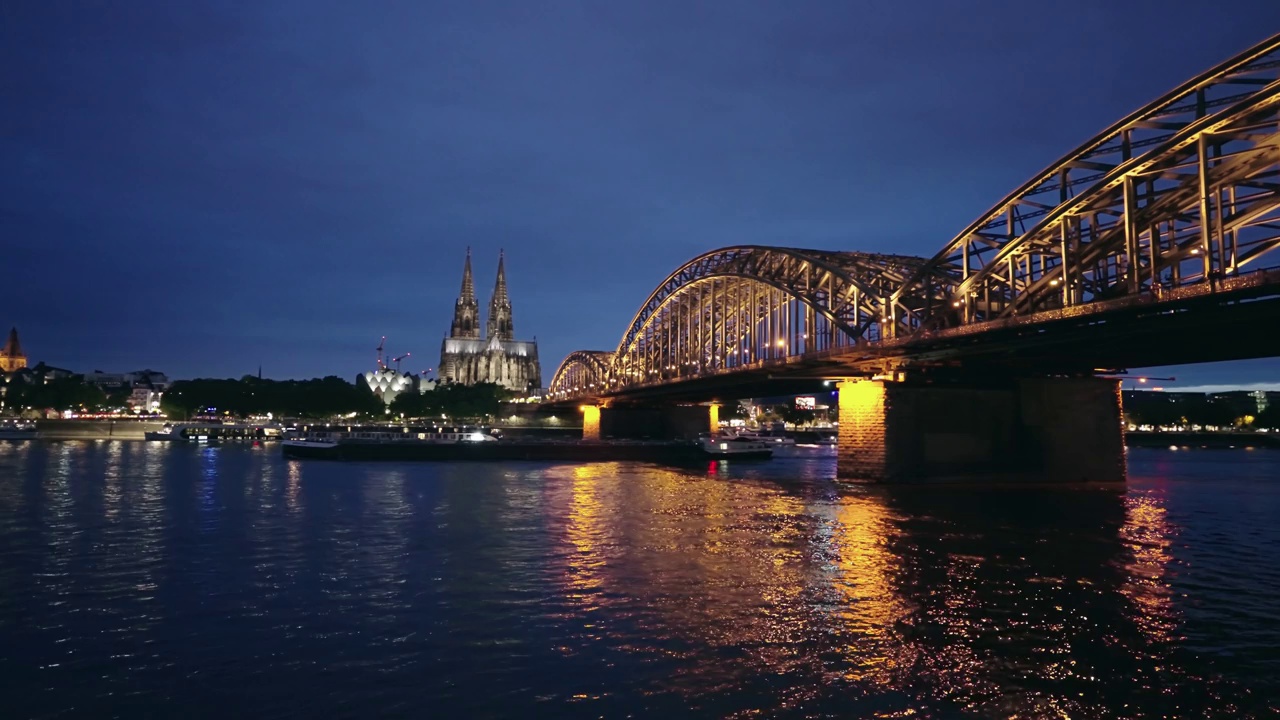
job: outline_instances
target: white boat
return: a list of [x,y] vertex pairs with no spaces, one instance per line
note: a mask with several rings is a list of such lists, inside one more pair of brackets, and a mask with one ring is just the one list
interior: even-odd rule
[[354,426],[313,425],[303,427],[289,433],[282,443],[287,448],[331,448],[348,444],[440,444],[496,442],[497,438],[479,428],[465,427]]
[[160,441],[215,442],[225,440],[253,440],[276,439],[281,436],[280,427],[274,424],[260,425],[211,422],[186,422],[166,424],[158,431],[148,431],[144,433],[145,439]]
[[0,422],[0,440],[26,440],[38,438],[38,432],[35,423],[17,419],[7,419]]
[[775,446],[793,446],[797,443],[793,438],[783,435],[777,435],[744,429],[736,429],[726,432],[726,436],[741,438],[764,443]]
[[758,458],[771,458],[774,452],[775,445],[769,443],[742,437],[737,435],[717,435],[700,437],[700,443],[704,451],[713,457]]

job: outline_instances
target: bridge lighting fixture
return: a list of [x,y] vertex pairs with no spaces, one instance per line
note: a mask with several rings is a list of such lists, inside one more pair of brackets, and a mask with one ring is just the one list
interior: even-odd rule
[[1055,278],[1050,281],[1050,286],[1055,286],[1059,285],[1059,280]]

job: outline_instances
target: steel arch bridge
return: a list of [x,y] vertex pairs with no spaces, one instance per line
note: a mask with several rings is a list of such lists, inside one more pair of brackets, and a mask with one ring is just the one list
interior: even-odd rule
[[695,258],[672,273],[644,302],[613,352],[572,353],[557,372],[547,395],[551,401],[626,393],[629,389],[817,359],[841,359],[847,364],[894,355],[903,363],[920,362],[948,338],[994,336],[991,331],[1067,318],[1097,318],[1142,304],[1178,303],[1212,295],[1250,297],[1280,290],[1280,273],[1267,267],[1278,264],[1280,241],[1280,38],[1279,34],[1192,79],[1121,120],[1045,169],[974,221],[931,258],[750,246],[722,248]]

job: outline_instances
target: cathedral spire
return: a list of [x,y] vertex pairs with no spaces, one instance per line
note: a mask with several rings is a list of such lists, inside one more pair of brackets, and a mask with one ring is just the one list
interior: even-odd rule
[[471,263],[471,256],[470,247],[467,246],[463,277],[459,300],[459,304],[466,302],[475,303],[475,297]]
[[455,306],[455,314],[451,328],[450,337],[457,338],[477,338],[479,329],[478,314],[478,306],[475,296],[471,265],[470,249],[468,246],[465,260],[461,291]]
[[487,336],[502,341],[509,341],[513,339],[513,330],[512,309],[507,288],[504,266],[504,252],[500,250],[500,254],[495,287],[489,309],[487,327]]
[[23,355],[20,344],[16,327],[12,327],[6,344],[4,348],[4,354],[11,358]]

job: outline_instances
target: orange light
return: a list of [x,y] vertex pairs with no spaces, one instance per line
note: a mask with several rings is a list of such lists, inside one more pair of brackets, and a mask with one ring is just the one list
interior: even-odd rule
[[600,440],[600,407],[592,405],[585,405],[580,407],[583,412],[583,440]]

